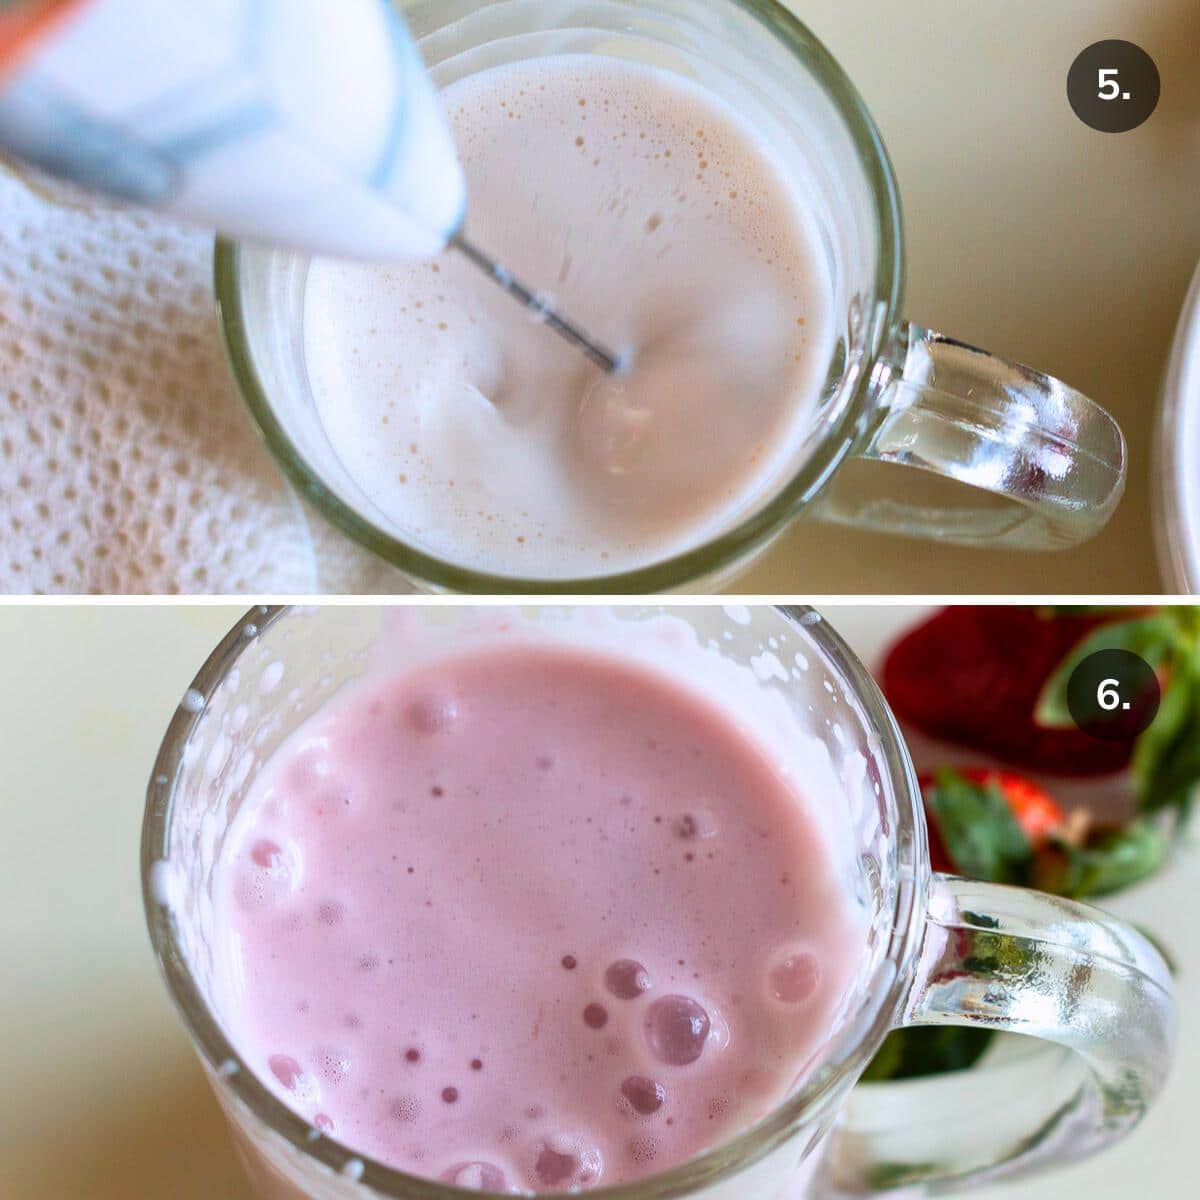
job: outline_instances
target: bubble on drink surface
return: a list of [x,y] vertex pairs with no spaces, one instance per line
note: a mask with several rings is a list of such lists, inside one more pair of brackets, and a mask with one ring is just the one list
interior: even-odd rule
[[694,999],[680,995],[668,995],[656,1000],[645,1014],[644,1029],[647,1045],[657,1059],[667,1065],[684,1066],[694,1063],[702,1055],[711,1027],[710,1019],[704,1008]]
[[319,923],[328,927],[332,927],[341,923],[345,914],[345,907],[341,902],[333,900],[323,901],[317,908],[317,918]]
[[449,1168],[440,1175],[441,1181],[448,1183],[463,1189],[497,1193],[507,1192],[511,1190],[505,1172],[494,1164],[483,1161],[472,1161],[458,1164]]
[[317,1065],[320,1076],[327,1082],[335,1086],[340,1083],[349,1075],[351,1068],[351,1062],[349,1054],[343,1049],[333,1046],[321,1046],[317,1053]]
[[642,1116],[652,1115],[660,1110],[666,1098],[665,1088],[658,1082],[645,1076],[631,1075],[622,1082],[620,1090],[621,1094],[635,1112]]
[[250,843],[246,856],[248,860],[236,874],[235,897],[244,908],[253,910],[279,900],[293,892],[299,884],[301,859],[294,845],[285,847],[270,838],[262,837]]
[[285,671],[285,664],[280,661],[275,661],[267,666],[263,671],[259,681],[259,689],[261,694],[265,695],[274,691],[282,681]]
[[250,856],[254,864],[266,870],[271,871],[282,869],[286,866],[282,849],[278,844],[268,839],[260,839],[251,846]]
[[336,1126],[331,1117],[324,1113],[318,1113],[314,1118],[314,1125],[317,1130],[324,1135],[331,1136],[336,1133]]
[[272,1073],[286,1089],[293,1090],[304,1073],[298,1061],[287,1055],[272,1055],[267,1062]]
[[583,1021],[590,1028],[596,1030],[602,1029],[607,1025],[609,1017],[607,1010],[603,1005],[596,1003],[590,1003],[583,1009]]
[[604,1166],[600,1150],[584,1138],[574,1134],[557,1133],[537,1141],[533,1149],[531,1179],[536,1186],[564,1192],[593,1185],[599,1181]]
[[636,1165],[643,1168],[651,1165],[657,1157],[659,1152],[659,1144],[658,1139],[651,1135],[639,1134],[629,1140],[628,1147],[630,1157]]
[[615,961],[606,968],[604,979],[606,988],[614,997],[625,1000],[636,999],[651,989],[652,981],[648,971],[641,963],[631,959],[621,959]]
[[710,809],[698,808],[684,813],[677,817],[673,823],[674,834],[681,840],[686,841],[708,840],[715,837],[719,831],[716,816]]
[[284,1054],[276,1054],[269,1057],[268,1066],[272,1074],[288,1092],[301,1099],[315,1099],[317,1092],[315,1083],[295,1058]]
[[420,1115],[421,1109],[419,1100],[415,1096],[408,1094],[404,1094],[393,1098],[389,1106],[389,1114],[392,1120],[404,1124],[414,1123]]
[[777,955],[768,970],[768,993],[776,1000],[787,1005],[799,1005],[807,1001],[817,989],[821,978],[821,968],[817,959],[811,952],[791,948]]
[[420,695],[409,703],[405,711],[405,719],[410,728],[423,735],[430,736],[449,731],[456,723],[460,716],[459,705],[454,696],[446,692],[436,691]]

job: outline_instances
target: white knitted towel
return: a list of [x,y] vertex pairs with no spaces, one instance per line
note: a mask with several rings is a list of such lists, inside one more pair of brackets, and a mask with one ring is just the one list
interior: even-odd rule
[[300,502],[271,460],[243,407],[224,360],[211,286],[212,238],[144,215],[122,212],[20,179],[0,166],[0,591],[10,593],[299,594],[409,591],[402,577],[344,539]]

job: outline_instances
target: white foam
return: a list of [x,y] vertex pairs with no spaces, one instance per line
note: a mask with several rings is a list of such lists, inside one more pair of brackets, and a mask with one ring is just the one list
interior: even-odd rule
[[174,906],[180,893],[181,883],[178,873],[173,864],[168,860],[157,860],[151,867],[148,878],[149,890],[154,903],[164,908],[170,909]]

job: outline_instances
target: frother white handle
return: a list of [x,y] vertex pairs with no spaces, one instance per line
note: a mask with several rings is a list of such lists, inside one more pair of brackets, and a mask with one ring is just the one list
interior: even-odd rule
[[407,29],[390,0],[110,0],[56,1],[64,7],[61,20],[41,24],[0,62],[0,151],[122,202],[153,208],[230,235],[339,256],[378,260],[431,256],[440,251],[463,224],[466,185],[440,104]]

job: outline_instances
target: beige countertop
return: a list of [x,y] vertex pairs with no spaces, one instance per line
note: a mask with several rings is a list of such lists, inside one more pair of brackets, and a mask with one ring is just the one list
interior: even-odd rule
[[[1109,528],[1087,547],[1053,556],[955,549],[801,524],[736,588],[743,593],[1158,593],[1162,586],[1155,559],[1150,497],[1153,421],[1171,338],[1200,250],[1200,7],[1192,0],[891,0],[789,0],[792,6],[840,59],[876,116],[898,172],[908,231],[908,314],[913,320],[1056,375],[1102,403],[1118,418],[1130,443],[1131,475],[1128,495]],[[1085,46],[1110,37],[1136,41],[1156,59],[1164,85],[1159,109],[1143,128],[1123,136],[1095,133],[1077,120],[1066,99],[1067,69]]]
[[[240,609],[157,607],[0,608],[0,729],[4,730],[5,764],[0,810],[5,846],[0,881],[0,1026],[5,1036],[0,1096],[0,1198],[26,1200],[250,1200],[218,1110],[157,974],[144,927],[138,879],[138,844],[145,783],[169,718],[205,657],[240,614]],[[981,1200],[1061,1200],[1063,1195],[1122,1200],[1153,1178],[1153,1195],[1169,1200],[1183,1195],[1192,1160],[1190,1138],[1200,1122],[1200,1042],[1199,925],[1195,919],[1195,863],[1189,862],[1111,906],[1159,931],[1182,963],[1183,1044],[1168,1094],[1132,1140],[1092,1162],[1012,1191],[979,1193]],[[858,609],[826,611],[868,660],[911,611]]]

